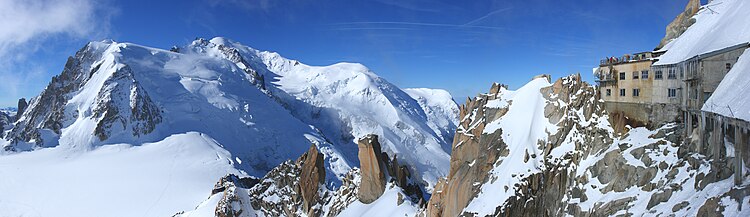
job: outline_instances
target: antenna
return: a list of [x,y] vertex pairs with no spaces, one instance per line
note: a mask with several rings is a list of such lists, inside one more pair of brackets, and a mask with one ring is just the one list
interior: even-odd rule
[[721,4],[724,2],[718,2],[720,3],[712,4],[710,3],[704,6],[703,7],[710,11],[713,14],[719,14],[719,13],[709,7],[714,6],[716,6]]

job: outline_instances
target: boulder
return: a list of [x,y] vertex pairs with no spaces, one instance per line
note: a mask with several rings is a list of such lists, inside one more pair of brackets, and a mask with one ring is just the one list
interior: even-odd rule
[[361,173],[361,182],[359,188],[359,192],[358,199],[363,203],[368,204],[378,199],[384,193],[386,182],[386,176],[383,165],[383,159],[381,153],[381,147],[377,135],[370,134],[362,138],[358,141],[358,146],[359,150],[358,157],[360,161]]

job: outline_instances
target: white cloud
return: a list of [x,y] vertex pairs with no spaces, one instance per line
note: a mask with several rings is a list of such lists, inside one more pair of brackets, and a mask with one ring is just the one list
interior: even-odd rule
[[11,49],[17,46],[22,46],[30,41],[43,39],[47,37],[62,34],[74,37],[82,37],[91,33],[94,29],[96,21],[94,16],[95,12],[95,8],[94,3],[89,0],[0,0],[0,49],[4,50]]
[[39,76],[40,72],[48,71],[33,63],[46,60],[28,59],[41,49],[47,44],[67,42],[71,40],[89,40],[93,37],[105,36],[108,31],[110,15],[103,13],[104,6],[109,5],[102,2],[94,2],[94,0],[0,0],[0,77],[3,81],[0,87],[0,104],[8,104],[9,99],[16,98],[28,95],[30,83],[47,83],[48,76]]

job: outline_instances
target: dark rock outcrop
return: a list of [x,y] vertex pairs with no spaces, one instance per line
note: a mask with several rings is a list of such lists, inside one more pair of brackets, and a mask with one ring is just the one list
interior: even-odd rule
[[233,187],[250,188],[254,186],[259,183],[259,179],[251,177],[243,177],[241,178],[234,174],[228,174],[220,179],[215,185],[213,189],[211,194],[214,194],[225,191],[228,188]]
[[11,117],[7,114],[3,112],[0,112],[0,138],[4,138],[4,133],[6,125],[8,125],[12,122]]
[[25,98],[22,98],[18,100],[17,107],[17,111],[16,116],[19,117],[23,114],[26,109],[28,105],[28,104]]

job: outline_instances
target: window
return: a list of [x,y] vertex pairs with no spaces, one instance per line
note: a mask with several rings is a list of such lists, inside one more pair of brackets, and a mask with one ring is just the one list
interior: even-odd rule
[[649,71],[647,70],[645,70],[641,72],[641,79],[648,79],[649,75]]
[[688,93],[690,98],[696,100],[698,99],[698,90],[696,89],[692,89],[688,91],[691,91]]
[[635,80],[639,79],[639,72],[635,71],[633,72],[632,73],[633,79]]
[[676,97],[676,93],[677,89],[671,88],[669,88],[668,91],[668,97],[670,98],[674,98]]
[[611,89],[606,89],[606,96],[611,96]]
[[677,77],[676,78],[676,73],[674,67],[670,67],[668,70],[668,79],[676,79]]
[[634,97],[638,97],[640,94],[640,89],[633,89],[633,92],[632,96]]
[[625,80],[626,78],[625,72],[620,72],[619,77],[620,80]]
[[620,96],[625,96],[626,90],[624,89],[620,89]]
[[655,70],[655,79],[663,79],[662,71],[661,70],[657,70],[656,72]]

